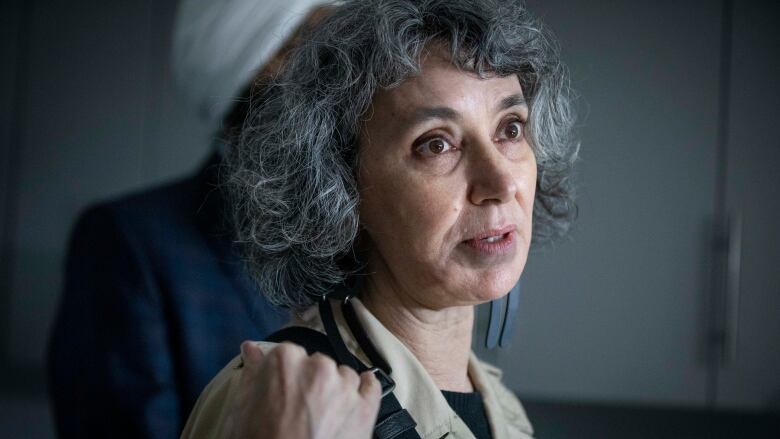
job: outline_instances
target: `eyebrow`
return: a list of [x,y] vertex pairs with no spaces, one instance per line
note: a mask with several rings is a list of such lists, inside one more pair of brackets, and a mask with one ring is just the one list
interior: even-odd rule
[[410,126],[414,126],[426,121],[433,119],[438,119],[459,121],[461,117],[459,113],[450,107],[426,107],[415,110],[406,123]]
[[[432,119],[438,119],[458,121],[461,120],[461,115],[455,110],[449,107],[425,107],[416,110],[407,120],[408,126],[413,126]],[[503,98],[496,107],[496,113],[516,106],[527,107],[526,99],[521,94],[517,93]]]
[[505,110],[515,106],[527,107],[527,102],[522,94],[517,93],[517,94],[510,95],[502,99],[500,103],[497,105],[496,110],[497,112]]

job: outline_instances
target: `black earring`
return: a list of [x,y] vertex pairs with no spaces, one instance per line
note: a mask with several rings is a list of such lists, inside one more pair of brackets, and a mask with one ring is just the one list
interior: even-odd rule
[[491,301],[490,306],[490,314],[487,333],[485,340],[485,346],[490,349],[497,347],[495,346],[505,347],[509,346],[516,317],[519,305],[520,283],[519,281],[506,296],[503,300],[505,302],[504,307],[504,318],[501,322],[501,299]]

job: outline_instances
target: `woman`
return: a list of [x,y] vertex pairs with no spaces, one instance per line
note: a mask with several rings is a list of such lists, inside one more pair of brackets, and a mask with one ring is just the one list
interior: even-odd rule
[[[500,371],[478,360],[470,350],[475,305],[504,297],[519,281],[533,239],[536,246],[566,233],[575,211],[568,176],[578,151],[570,135],[572,123],[565,70],[551,41],[518,1],[431,0],[427,1],[356,0],[338,5],[292,54],[279,77],[267,88],[246,124],[233,156],[229,181],[238,229],[253,276],[269,299],[298,311],[290,325],[326,332],[336,362],[321,354],[311,355],[287,343],[244,343],[241,354],[207,386],[191,416],[183,436],[206,437],[232,432],[236,437],[261,432],[267,437],[367,437],[373,428],[376,436],[530,438],[533,432],[519,401],[500,382]],[[384,392],[394,389],[382,400],[376,428],[379,387],[369,372],[359,375],[343,365],[351,360],[336,352],[341,340],[360,366],[376,366]],[[349,301],[320,300],[348,290]],[[387,399],[398,401],[396,410],[385,411]]]

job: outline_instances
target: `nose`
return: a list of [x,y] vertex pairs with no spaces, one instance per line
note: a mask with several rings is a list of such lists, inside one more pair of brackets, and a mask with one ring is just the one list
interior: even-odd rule
[[476,205],[482,205],[488,203],[502,204],[511,201],[516,197],[518,190],[518,183],[512,172],[512,162],[499,151],[491,142],[471,149],[470,172],[471,187],[469,193],[469,200]]

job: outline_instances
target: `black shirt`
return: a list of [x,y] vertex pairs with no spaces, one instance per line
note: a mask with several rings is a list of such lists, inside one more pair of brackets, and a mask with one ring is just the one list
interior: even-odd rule
[[492,437],[490,430],[481,395],[478,391],[467,393],[447,391],[442,390],[442,393],[451,407],[470,429],[477,439],[491,439]]

